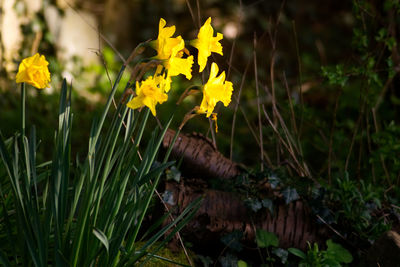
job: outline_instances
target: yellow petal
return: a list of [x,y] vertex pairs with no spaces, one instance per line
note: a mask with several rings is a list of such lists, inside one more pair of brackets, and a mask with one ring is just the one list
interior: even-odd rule
[[156,101],[153,99],[149,97],[145,97],[143,101],[143,104],[148,107],[151,111],[154,117],[155,115],[156,117],[156,108],[155,110]]
[[217,77],[218,71],[218,67],[216,63],[213,63],[211,67],[210,78],[204,86],[202,103],[201,104],[199,110],[201,113],[205,113],[208,118],[212,113],[216,105],[219,101],[223,102],[224,106],[228,106],[231,101],[231,97],[233,89],[233,86],[231,82],[225,80],[225,72],[223,72]]
[[217,75],[219,71],[218,65],[214,62],[213,62],[211,66],[210,74],[209,79],[209,80],[214,79]]
[[189,81],[192,77],[192,73],[191,75],[192,70],[193,60],[193,56],[191,56],[187,58],[181,58],[175,57],[170,59],[168,65],[168,74],[171,78],[171,76],[176,76],[180,74],[184,74]]
[[137,96],[135,97],[127,103],[127,106],[132,109],[136,109],[142,107],[144,105],[143,102],[144,96]]
[[[155,107],[157,103],[161,104],[168,99],[168,95],[164,93],[164,89],[159,85],[162,80],[159,75],[154,77],[150,76],[144,81],[140,83],[136,81],[136,92],[137,96],[127,103],[127,107],[134,109],[145,106],[149,107],[149,108],[154,116],[156,115],[156,111]],[[157,72],[156,70],[156,74],[160,74]]]
[[51,80],[50,75],[48,68],[48,63],[44,56],[37,53],[33,56],[24,59],[19,66],[18,72],[16,76],[16,82],[19,83],[25,82],[39,89],[46,88]]
[[168,59],[171,55],[173,47],[174,47],[182,41],[183,41],[181,36],[176,37],[172,37],[175,32],[175,26],[165,27],[166,23],[166,21],[165,20],[161,18],[159,24],[159,31],[157,40],[155,42],[155,48],[157,51],[157,58],[160,59]]
[[180,52],[185,49],[184,48],[184,42],[182,39],[181,42],[172,49],[171,57],[169,59],[166,63],[166,68],[168,71],[168,76],[171,77],[176,76],[180,74],[184,74],[188,80],[190,80],[192,76],[191,71],[192,73],[193,57],[194,56],[190,56],[186,58],[181,58],[184,54]]
[[214,52],[222,55],[222,46],[219,42],[223,37],[222,33],[217,33],[217,37],[214,37],[214,31],[211,25],[211,18],[208,18],[204,25],[200,29],[196,40],[193,40],[191,43],[194,47],[198,49],[198,63],[200,67],[199,71],[202,72],[206,66],[208,57]]

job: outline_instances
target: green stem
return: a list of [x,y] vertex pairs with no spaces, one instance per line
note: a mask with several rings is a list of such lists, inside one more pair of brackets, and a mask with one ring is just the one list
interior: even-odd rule
[[25,83],[21,83],[21,135],[22,137],[25,136],[25,102],[26,94]]

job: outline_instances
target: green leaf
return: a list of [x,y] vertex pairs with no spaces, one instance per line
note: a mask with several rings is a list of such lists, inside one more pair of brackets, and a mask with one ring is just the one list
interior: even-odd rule
[[342,266],[338,261],[334,259],[327,258],[325,259],[321,262],[325,265],[323,266],[336,267],[340,267]]
[[349,263],[353,262],[353,258],[349,251],[344,248],[340,245],[335,243],[330,239],[326,241],[327,247],[327,254],[328,258],[333,259],[338,262]]
[[7,254],[5,253],[1,250],[0,251],[0,262],[3,266],[7,267],[11,266],[11,263],[9,262]]
[[262,206],[268,209],[271,214],[272,216],[274,212],[274,208],[273,201],[270,199],[264,199],[260,202],[262,202]]
[[262,205],[260,201],[257,199],[249,198],[245,200],[245,205],[249,208],[254,212],[255,212],[259,211],[262,207]]
[[166,170],[166,179],[169,180],[173,180],[179,183],[180,181],[181,176],[181,172],[174,166],[173,165],[170,169]]
[[272,251],[273,254],[280,258],[280,259],[283,265],[284,264],[287,262],[288,255],[288,251],[284,249],[280,248],[274,248]]
[[259,228],[256,232],[256,237],[257,245],[261,248],[267,248],[271,246],[278,247],[279,243],[279,240],[277,236],[273,233],[260,229]]
[[289,204],[291,202],[299,199],[299,196],[295,188],[287,187],[282,192],[282,194],[285,200],[286,204]]
[[238,260],[237,265],[239,267],[247,267],[248,266],[246,262],[241,260]]
[[306,259],[306,254],[302,251],[296,248],[289,248],[288,251],[289,252],[296,256],[301,258],[302,259]]
[[268,181],[271,186],[272,190],[273,189],[277,188],[281,181],[280,181],[279,177],[275,174],[271,174],[268,178]]
[[100,230],[96,228],[94,228],[93,231],[93,233],[100,241],[105,247],[108,253],[109,249],[109,242],[107,236]]
[[221,242],[222,242],[228,247],[236,251],[240,252],[243,248],[242,243],[241,245],[240,241],[243,236],[243,233],[240,231],[236,230],[226,235],[221,238]]

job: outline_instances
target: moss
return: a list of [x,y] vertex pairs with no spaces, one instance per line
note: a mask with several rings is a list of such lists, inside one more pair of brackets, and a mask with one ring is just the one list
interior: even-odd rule
[[[187,265],[189,265],[188,261],[184,252],[182,249],[176,252],[169,249],[169,248],[165,247],[157,252],[156,255],[170,260],[175,262]],[[176,264],[175,264],[156,258],[153,257],[147,261],[144,266],[149,267],[162,267],[181,266]],[[189,256],[192,262],[193,262],[193,255],[194,254],[189,251],[188,252]],[[140,247],[145,244],[143,243],[145,242],[140,242],[136,245]],[[155,243],[153,247],[157,247],[160,243]],[[139,262],[143,262],[146,258],[145,257]]]

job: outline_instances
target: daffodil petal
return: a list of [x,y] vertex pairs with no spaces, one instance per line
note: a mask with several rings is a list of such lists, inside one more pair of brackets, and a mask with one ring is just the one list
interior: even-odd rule
[[223,39],[223,35],[219,32],[215,38],[214,35],[214,30],[211,25],[211,18],[208,18],[204,24],[200,29],[197,38],[191,42],[192,46],[198,49],[198,57],[199,71],[202,72],[206,66],[208,58],[211,54],[213,52],[223,55],[221,43],[219,41]]
[[49,64],[43,55],[37,53],[33,56],[24,59],[19,66],[18,72],[16,76],[16,82],[19,83],[25,82],[39,89],[43,89],[46,88],[51,80],[50,75],[48,68]]
[[200,113],[206,113],[206,117],[210,117],[216,105],[219,101],[223,102],[224,106],[228,106],[231,101],[232,92],[233,90],[233,86],[231,82],[225,80],[225,72],[223,72],[217,77],[218,71],[218,67],[216,63],[212,63],[211,68],[209,80],[207,82],[204,86],[203,97],[199,110]]

